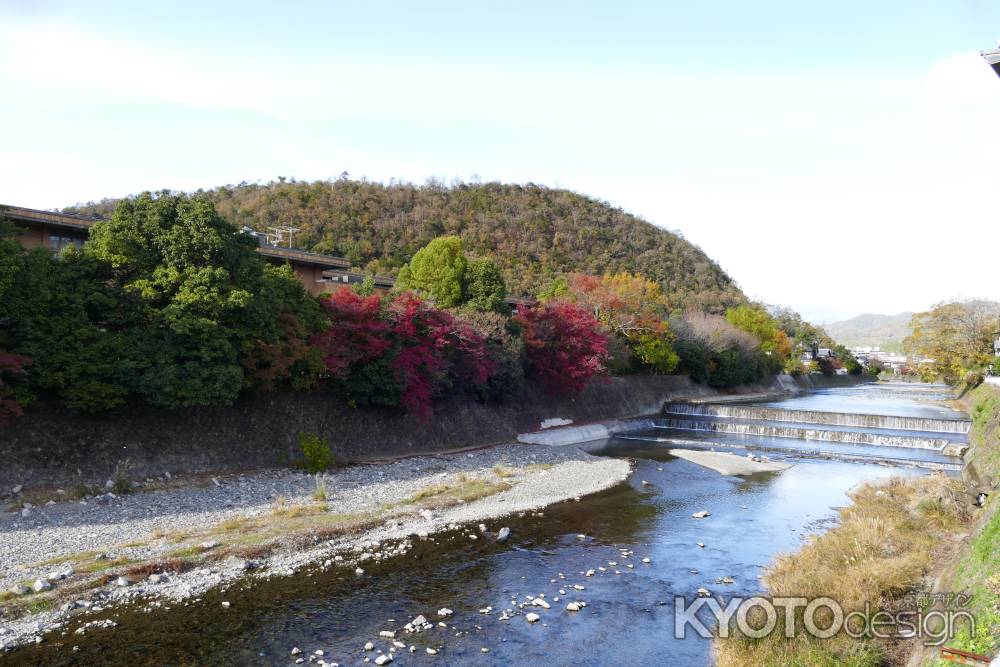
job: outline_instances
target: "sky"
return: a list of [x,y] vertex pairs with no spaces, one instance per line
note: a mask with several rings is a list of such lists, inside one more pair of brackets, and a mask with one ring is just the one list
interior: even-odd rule
[[190,190],[286,176],[306,180],[364,176],[372,180],[481,179],[565,187],[603,200],[680,234],[715,258],[751,298],[792,307],[819,323],[871,312],[892,314],[959,297],[999,298],[996,167],[1000,152],[1000,82],[978,54],[1000,38],[1000,3],[983,0],[799,2],[469,2],[139,2],[2,0],[0,12],[0,203],[50,209],[148,190]]

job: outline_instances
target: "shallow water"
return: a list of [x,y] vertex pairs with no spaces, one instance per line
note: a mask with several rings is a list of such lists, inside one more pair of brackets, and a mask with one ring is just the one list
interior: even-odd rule
[[[390,643],[377,637],[380,630],[397,629],[420,613],[436,622],[435,610],[445,606],[455,610],[448,627],[400,637],[419,652],[399,654],[392,665],[479,665],[512,664],[586,665],[635,664],[706,665],[709,660],[710,642],[697,637],[674,639],[673,596],[693,597],[700,586],[725,597],[762,591],[758,575],[776,554],[796,549],[805,535],[828,527],[836,516],[835,507],[848,503],[846,492],[860,482],[895,475],[919,474],[911,469],[818,460],[798,460],[791,470],[746,478],[726,477],[666,453],[670,446],[648,441],[615,439],[606,443],[608,454],[634,458],[636,470],[629,481],[599,495],[550,507],[540,516],[531,515],[490,525],[512,527],[512,538],[502,545],[456,532],[439,536],[435,542],[416,540],[414,551],[356,578],[352,568],[299,575],[207,595],[202,601],[152,613],[119,612],[117,629],[91,631],[84,637],[50,635],[42,645],[0,657],[0,664],[93,665],[293,664],[289,651],[296,645],[308,654],[320,648],[328,661],[360,665],[367,640],[386,650]],[[531,626],[520,615],[502,622],[497,615],[506,608],[517,609],[510,598],[545,593],[552,609],[532,608],[543,620]],[[587,607],[575,614],[564,610],[567,599],[587,601]],[[581,572],[601,565],[609,570],[587,579]],[[728,575],[736,581],[731,585],[717,585],[715,579]],[[704,509],[712,515],[697,521],[690,514]],[[441,649],[436,657],[424,653],[426,645]],[[632,558],[621,558],[619,547],[634,551]],[[488,605],[496,610],[488,616],[477,611]],[[570,584],[583,584],[584,591],[571,592]]]

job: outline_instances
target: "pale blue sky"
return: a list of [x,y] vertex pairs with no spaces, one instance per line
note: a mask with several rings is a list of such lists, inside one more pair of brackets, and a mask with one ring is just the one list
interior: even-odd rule
[[[976,54],[1000,38],[1000,3],[973,1],[684,3],[472,2],[41,2],[5,0],[0,6],[0,202],[46,208],[159,188],[189,189],[285,176],[307,179],[335,177],[344,171],[376,180],[472,177],[563,186],[596,196],[685,235],[719,261],[751,296],[790,305],[819,321],[866,312],[899,312],[960,295],[1000,298],[995,276],[997,195],[993,170],[1000,154],[1000,83]],[[963,258],[960,272],[945,263]]]

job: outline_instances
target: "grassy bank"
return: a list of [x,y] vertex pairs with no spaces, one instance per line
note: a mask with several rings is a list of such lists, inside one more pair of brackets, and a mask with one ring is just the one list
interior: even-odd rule
[[[964,545],[956,559],[943,578],[943,590],[967,592],[972,596],[968,606],[978,621],[975,635],[963,630],[949,646],[985,655],[994,655],[1000,652],[1000,509],[1000,493],[995,490],[988,501],[987,510],[972,531],[972,538]],[[966,458],[981,477],[1000,480],[1000,389],[990,385],[981,385],[965,397],[962,407],[968,410],[973,420],[970,436],[970,449]]]
[[[906,597],[927,587],[925,582],[935,563],[948,556],[970,516],[961,503],[954,501],[957,484],[939,475],[913,480],[893,479],[885,484],[866,484],[851,494],[853,504],[841,510],[839,525],[807,543],[800,551],[777,558],[763,578],[772,596],[830,597],[839,602],[846,613],[868,607],[869,615],[901,608]],[[741,667],[747,665],[799,666],[803,667],[844,665],[859,667],[901,663],[906,647],[897,642],[875,639],[854,639],[842,633],[828,639],[817,639],[802,633],[792,639],[784,639],[780,615],[778,629],[760,640],[737,636],[715,640],[719,667]],[[820,627],[826,627],[830,622],[817,616]],[[799,609],[796,627],[802,628],[802,615]]]
[[[828,596],[840,602],[846,612],[869,607],[869,619],[878,611],[894,612],[905,608],[913,594],[924,592],[966,592],[972,596],[967,606],[977,619],[975,634],[964,624],[959,625],[959,634],[947,642],[947,646],[993,656],[1000,645],[1000,521],[998,493],[991,496],[984,511],[973,509],[959,482],[939,476],[916,479],[894,479],[884,485],[865,485],[851,494],[852,505],[841,510],[839,526],[807,543],[800,551],[777,558],[763,578],[772,596]],[[745,665],[818,666],[847,665],[857,667],[905,664],[918,645],[915,640],[853,639],[842,632],[829,639],[817,639],[800,632],[793,640],[782,637],[783,618],[779,615],[777,630],[761,640],[737,636],[716,639],[718,667],[741,667]],[[965,396],[963,408],[968,409],[974,421],[970,437],[971,446],[966,458],[982,477],[1000,478],[1000,391],[986,385]],[[934,650],[922,654],[924,664],[939,662]],[[800,609],[796,627],[802,626]]]

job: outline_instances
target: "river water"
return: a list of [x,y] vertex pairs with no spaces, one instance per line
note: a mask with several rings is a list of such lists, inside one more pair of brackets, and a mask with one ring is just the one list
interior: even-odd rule
[[[441,606],[454,610],[447,627],[399,637],[418,651],[398,651],[393,665],[610,665],[627,664],[708,665],[711,641],[690,634],[684,639],[674,637],[674,596],[694,597],[699,586],[726,597],[761,592],[760,569],[780,553],[796,550],[805,536],[828,528],[836,518],[835,508],[849,503],[846,492],[860,482],[896,475],[929,474],[924,468],[841,461],[834,455],[768,449],[768,455],[795,463],[785,472],[731,478],[670,455],[661,433],[637,434],[600,443],[603,454],[632,458],[635,471],[629,481],[599,495],[550,507],[543,513],[505,520],[513,534],[505,545],[455,532],[420,542],[404,557],[373,567],[360,579],[343,571],[309,572],[207,595],[202,600],[151,613],[118,612],[116,630],[90,630],[85,638],[49,636],[42,645],[0,657],[0,664],[107,665],[293,664],[292,646],[307,653],[324,650],[324,660],[346,665],[364,664],[366,641],[387,651],[390,642],[378,638],[380,630],[396,630],[420,613],[435,622]],[[761,407],[951,419],[964,415],[922,403],[889,385],[867,390],[853,388],[823,392]],[[696,446],[755,450],[751,435],[738,442],[699,440]],[[521,614],[502,621],[504,609],[538,612],[542,621],[529,625]],[[517,609],[520,601],[543,594],[553,607]],[[896,460],[925,456],[920,450],[894,446],[872,450],[893,449]],[[579,613],[563,609],[569,599],[587,602]],[[710,511],[707,519],[693,519],[692,512]],[[732,577],[733,584],[716,583],[721,577]],[[437,655],[426,655],[426,646],[440,650]],[[599,570],[595,577],[582,576],[589,569]],[[822,443],[826,453],[838,443]],[[866,446],[842,443],[853,451]],[[222,599],[232,604],[222,611]]]

